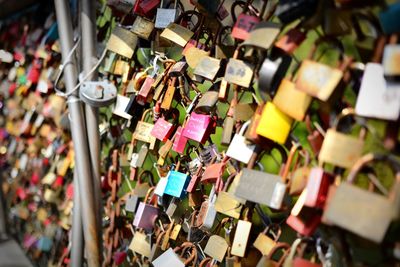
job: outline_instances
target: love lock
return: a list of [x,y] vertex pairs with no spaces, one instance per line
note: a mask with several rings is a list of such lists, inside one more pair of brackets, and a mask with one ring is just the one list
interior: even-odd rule
[[103,107],[108,106],[114,102],[116,98],[117,94],[117,90],[114,84],[108,81],[91,81],[83,83],[80,89],[80,96],[85,103],[91,106],[96,107]]

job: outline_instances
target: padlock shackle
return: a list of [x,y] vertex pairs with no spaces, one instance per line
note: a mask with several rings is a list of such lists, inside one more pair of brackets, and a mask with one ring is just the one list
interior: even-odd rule
[[278,265],[276,266],[282,266],[282,265],[289,253],[291,248],[289,244],[288,243],[280,242],[275,245],[267,256],[266,256],[268,260],[271,260],[276,253],[280,250],[284,250],[284,252],[278,262]]
[[249,11],[249,14],[253,16],[259,17],[259,13],[257,9],[252,5],[253,0],[248,0],[244,1],[235,1],[231,6],[231,15],[233,23],[234,24],[236,23],[237,19],[236,13],[235,11],[238,5],[239,6],[242,8],[242,13],[245,13]]
[[[277,242],[281,236],[282,230],[279,224],[273,223],[272,223],[268,225],[263,232],[265,235],[269,233],[272,231],[275,243],[276,242]],[[276,230],[276,232],[273,231]]]
[[285,164],[284,168],[281,175],[283,183],[287,183],[289,173],[296,151],[301,147],[300,143],[296,143],[298,142],[294,143],[293,143],[286,161]]
[[[351,183],[349,184],[354,184],[358,173],[362,170],[362,168],[369,164],[373,162],[381,162],[388,163],[391,168],[394,172],[395,178],[392,188],[389,193],[389,198],[394,199],[398,185],[400,182],[400,162],[395,157],[391,155],[381,154],[368,153],[357,160],[357,161],[351,169],[347,177],[346,182]],[[372,177],[368,176],[369,180]],[[375,181],[370,181],[374,184]]]
[[144,181],[143,180],[142,178],[147,176],[148,177],[150,178],[148,179],[147,179],[151,187],[155,186],[154,177],[153,173],[149,170],[141,170],[138,176],[138,182],[136,183],[140,184]]
[[[345,53],[345,50],[342,42],[338,39],[333,37],[321,36],[314,42],[307,57],[307,59],[311,60],[314,59],[316,52],[320,44],[321,45],[323,43],[329,44],[330,45],[336,50],[340,52],[340,59],[342,58]],[[321,57],[324,55],[322,54],[320,57]],[[317,61],[320,59],[316,59]]]

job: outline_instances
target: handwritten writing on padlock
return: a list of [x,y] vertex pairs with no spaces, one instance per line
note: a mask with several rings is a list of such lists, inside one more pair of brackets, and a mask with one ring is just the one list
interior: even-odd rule
[[259,18],[258,18],[254,16],[244,14],[240,14],[236,22],[232,31],[232,35],[234,38],[244,40],[248,38],[249,33],[259,21]]
[[210,133],[209,127],[211,123],[211,116],[207,115],[192,113],[183,131],[183,136],[185,137],[201,143],[204,143],[207,139]]

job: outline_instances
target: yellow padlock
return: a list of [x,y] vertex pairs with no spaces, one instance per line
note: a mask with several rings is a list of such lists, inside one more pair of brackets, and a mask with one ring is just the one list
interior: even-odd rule
[[271,102],[267,102],[263,110],[260,121],[257,127],[256,132],[258,134],[269,139],[281,144],[284,144],[290,132],[291,126],[293,120],[287,115],[280,110]]

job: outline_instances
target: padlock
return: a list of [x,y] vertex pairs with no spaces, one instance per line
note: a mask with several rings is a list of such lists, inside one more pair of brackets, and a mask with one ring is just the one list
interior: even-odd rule
[[200,208],[199,213],[196,219],[196,225],[199,225],[201,229],[210,229],[213,227],[217,214],[217,212],[215,208],[215,204],[216,198],[215,189],[214,185],[213,185],[210,191],[210,193],[208,197],[202,204]]
[[276,94],[273,99],[272,103],[278,108],[285,113],[291,117],[299,121],[303,120],[312,100],[312,97],[308,95],[304,92],[297,89],[295,83],[289,78],[284,78],[281,82],[278,89]]
[[146,229],[144,230],[151,231],[154,227],[155,221],[159,214],[159,209],[157,206],[157,202],[154,203],[154,205],[149,204],[146,202],[152,202],[151,198],[155,197],[154,196],[150,197],[154,188],[155,187],[151,187],[148,191],[146,196],[143,202],[140,202],[134,218],[133,225],[139,228]]
[[[206,29],[202,29],[202,23],[200,23],[200,30],[197,32],[195,34],[185,47],[182,53],[185,57],[186,61],[191,68],[196,69],[199,64],[205,57],[209,59],[204,62],[210,64],[213,68],[211,74],[207,74],[201,69],[205,66],[198,68],[199,73],[207,76],[211,76],[215,75],[219,68],[219,63],[218,59],[208,58],[210,55],[212,49],[214,45],[214,38],[212,33]],[[201,80],[200,76],[195,76],[199,81]],[[204,43],[200,41],[204,39]]]
[[152,21],[140,16],[137,16],[132,26],[131,31],[137,35],[137,36],[146,40],[150,40],[149,39],[153,31],[155,26],[153,22]]
[[133,11],[137,14],[148,18],[152,18],[154,15],[155,10],[156,12],[156,7],[159,6],[160,2],[160,0],[139,0],[135,2],[135,3]]
[[129,246],[129,249],[136,253],[140,254],[146,257],[150,257],[151,253],[151,244],[149,239],[147,235],[144,233],[140,231],[136,231],[133,236],[133,238]]
[[327,202],[323,216],[323,221],[335,225],[376,243],[381,243],[384,238],[390,224],[394,218],[398,217],[399,198],[397,190],[398,188],[398,181],[395,182],[388,196],[383,196],[373,192],[367,191],[357,187],[354,183],[358,173],[363,167],[374,162],[386,162],[398,176],[400,168],[399,162],[390,155],[372,154],[366,154],[355,163],[347,177],[346,181],[342,182],[336,189],[332,191],[332,196]]
[[298,233],[305,236],[309,236],[313,235],[315,231],[320,224],[321,220],[321,212],[315,209],[307,207],[304,205],[306,201],[308,190],[304,189],[300,196],[293,207],[289,216],[286,221],[286,224],[292,228]]
[[108,50],[125,57],[130,59],[133,55],[135,47],[136,49],[138,39],[136,35],[132,32],[120,26],[116,26],[113,30],[110,38],[107,43],[107,48]]
[[233,58],[230,58],[226,67],[224,78],[228,83],[230,83],[247,88],[250,87],[253,77],[253,66],[250,64],[245,62],[245,61],[238,59],[241,47],[238,47],[235,51]]
[[[140,198],[145,197],[147,193],[151,187],[154,187],[154,179],[153,175],[151,171],[143,170],[139,173],[138,178],[138,180],[132,193]],[[144,182],[144,178],[147,177],[147,182]]]
[[262,22],[257,23],[251,31],[250,31],[248,36],[244,41],[242,45],[254,47],[258,49],[267,50],[271,47],[280,32],[280,25],[276,23],[266,21],[262,21]]
[[201,76],[209,80],[214,81],[218,72],[220,68],[220,60],[209,56],[205,56],[200,59],[194,70],[194,74],[200,76]]
[[308,151],[304,149],[302,149],[299,153],[299,154],[298,158],[302,157],[303,161],[303,162],[300,167],[297,167],[297,163],[296,161],[295,169],[291,172],[290,176],[289,193],[291,195],[300,195],[303,190],[306,187],[310,171],[310,166],[309,168],[310,160],[310,155]]
[[400,4],[395,2],[394,3],[388,6],[387,6],[386,10],[382,11],[379,15],[379,20],[382,27],[384,33],[387,34],[391,34],[398,33],[399,23],[397,19],[400,14]]
[[212,183],[216,184],[217,188],[217,191],[219,191],[219,187],[223,173],[224,172],[226,163],[224,162],[216,163],[215,164],[214,159],[211,164],[206,167],[201,177],[201,181],[203,184]]
[[246,200],[258,203],[263,204],[275,209],[280,209],[286,192],[286,185],[282,181],[282,177],[278,175],[271,174],[255,170],[244,168],[239,174],[239,182],[235,192],[235,196],[242,198]]
[[292,122],[292,119],[280,110],[271,102],[267,102],[263,109],[258,125],[256,129],[256,133],[271,140],[281,144],[285,143],[290,131],[291,126]]
[[[365,71],[362,80],[360,89],[355,106],[356,114],[362,116],[388,120],[396,120],[400,115],[400,93],[395,89],[399,86],[387,82],[384,78],[384,71],[382,65],[375,63],[368,63],[365,68]],[[379,44],[377,45],[383,49],[383,45]]]
[[151,135],[151,131],[154,126],[153,124],[146,122],[145,123],[146,118],[150,116],[152,111],[153,110],[149,109],[144,112],[140,121],[139,121],[133,134],[133,138],[137,140],[142,141],[147,143],[151,143],[149,148],[151,151],[154,147],[156,139]]
[[302,43],[306,38],[306,31],[301,30],[301,23],[299,23],[296,27],[292,28],[286,32],[283,36],[278,39],[274,45],[285,52],[291,56],[294,52]]
[[174,251],[172,248],[170,248],[153,261],[152,262],[153,266],[156,267],[165,267],[170,266],[183,267],[187,266],[184,263]]
[[218,262],[222,262],[224,259],[226,252],[228,248],[228,244],[226,240],[222,237],[218,235],[212,235],[208,240],[206,245],[204,249],[204,253],[208,255],[213,259],[217,260]]
[[173,109],[171,113],[172,118],[174,122],[170,122],[166,120],[166,119],[162,117],[157,120],[151,132],[151,135],[160,140],[164,142],[165,142],[172,137],[172,134],[175,129],[177,123],[179,119],[179,112],[177,109]]
[[190,193],[194,192],[196,190],[197,186],[199,183],[201,179],[203,171],[202,165],[201,163],[197,166],[197,169],[194,174],[191,175],[191,179],[186,189],[187,192]]
[[236,229],[234,239],[232,243],[231,254],[236,256],[243,257],[245,254],[249,237],[252,225],[251,218],[248,218],[248,208],[245,209],[243,216],[244,218],[239,220],[236,226]]
[[355,110],[351,108],[347,108],[342,110],[341,114],[338,115],[332,128],[328,130],[326,134],[319,154],[318,159],[320,163],[329,163],[339,167],[346,168],[351,168],[354,164],[361,156],[363,151],[365,135],[365,126],[361,129],[359,138],[344,134],[338,131],[339,123],[346,117],[355,115]]
[[235,196],[233,193],[228,191],[229,186],[232,184],[233,180],[236,175],[235,176],[235,173],[230,175],[225,183],[224,188],[218,194],[215,203],[215,210],[218,212],[233,218],[239,219],[241,213],[242,207],[245,202],[245,200]]
[[190,39],[194,33],[190,30],[178,24],[174,23],[170,23],[163,31],[160,36],[160,37],[170,41],[182,47],[184,47]]
[[92,106],[97,107],[104,107],[109,105],[113,103],[117,96],[117,91],[115,85],[108,81],[96,82],[91,82],[85,81],[82,85],[80,89],[80,96],[84,102]]
[[163,29],[167,27],[169,24],[174,22],[176,18],[177,10],[177,0],[174,1],[174,6],[172,9],[168,8],[164,8],[163,6],[164,1],[162,0],[161,1],[160,8],[157,8],[156,18],[155,23],[155,28],[159,29]]
[[250,121],[247,121],[247,122],[243,124],[241,128],[239,133],[234,136],[232,141],[230,144],[226,153],[226,155],[230,157],[246,164],[248,164],[255,150],[256,146],[253,144],[249,144],[249,143],[244,136],[244,133],[247,128],[250,124]]
[[161,108],[165,110],[170,110],[174,97],[176,90],[176,86],[175,86],[177,79],[176,77],[172,77],[174,78],[170,79],[167,89],[164,94],[162,100],[161,104]]
[[307,242],[307,240],[299,238],[298,237],[293,243],[289,254],[285,260],[283,264],[284,267],[311,267],[321,267],[322,265],[323,264],[316,263],[309,260],[303,258],[302,255],[297,256],[296,254],[298,250],[299,245],[304,242]]
[[187,138],[201,143],[202,143],[203,145],[210,135],[212,130],[214,129],[214,122],[212,118],[208,115],[199,114],[192,112],[183,130],[182,135]]
[[125,119],[129,120],[133,117],[131,115],[126,112],[126,110],[130,102],[130,99],[124,95],[118,94],[117,93],[115,105],[113,110],[113,114],[114,114]]
[[185,148],[188,141],[188,139],[184,136],[182,135],[183,131],[183,130],[182,126],[179,126],[176,131],[175,134],[175,138],[173,143],[172,150],[180,154],[184,153]]
[[214,88],[210,88],[209,90],[202,95],[194,110],[194,112],[198,113],[199,114],[209,114],[216,109],[216,105],[218,100],[218,91],[214,90],[212,89]]
[[[275,266],[281,266],[284,262],[290,251],[290,245],[286,243],[280,242],[276,244],[268,255],[261,258],[256,266],[256,267]],[[277,262],[275,259],[275,255],[281,250],[283,250],[283,252]]]
[[[251,2],[243,3],[239,2],[235,2],[230,9],[234,12],[231,13],[234,24],[232,31],[232,36],[237,39],[241,40],[245,40],[249,37],[249,33],[260,21],[259,14],[250,3]],[[236,19],[235,11],[236,7],[243,5],[244,3],[243,12]],[[264,2],[263,7],[265,11],[266,2]],[[250,14],[246,14],[247,11]]]
[[145,144],[143,144],[140,148],[139,152],[137,153],[133,153],[131,159],[130,163],[130,167],[135,168],[141,168],[143,165],[145,161],[149,149],[147,145]]
[[178,198],[183,198],[186,194],[186,189],[190,181],[190,177],[187,173],[183,173],[179,172],[180,162],[179,160],[178,163],[175,169],[176,170],[170,171],[170,172],[168,176],[168,180],[164,193],[175,197]]
[[265,256],[269,255],[270,253],[278,243],[278,241],[281,235],[281,229],[279,225],[275,224],[270,224],[269,226],[265,228],[265,230],[258,235],[257,238],[254,243],[254,247],[256,248]]
[[334,178],[333,174],[326,172],[323,168],[319,167],[313,167],[310,171],[306,187],[305,188],[307,191],[306,197],[304,203],[305,206],[309,207],[322,209],[324,208],[326,199],[330,185],[334,182]]
[[386,79],[391,80],[398,80],[400,76],[400,69],[395,59],[400,57],[400,45],[396,44],[398,39],[397,35],[393,34],[390,38],[389,44],[385,45],[385,47],[383,53],[382,64],[384,71],[384,75]]
[[272,50],[269,56],[265,58],[264,62],[263,62],[259,71],[259,82],[258,82],[260,90],[260,95],[265,101],[269,98],[265,95],[268,93],[274,95],[280,84],[282,80],[289,68],[292,60],[291,56],[278,50]]
[[[342,43],[336,39],[332,38],[324,38],[320,37],[315,43],[307,59],[303,60],[299,69],[296,81],[296,88],[305,92],[310,95],[319,99],[322,101],[327,101],[331,96],[339,84],[343,77],[343,73],[348,66],[347,61],[343,56],[343,51],[344,51]],[[314,55],[318,46],[322,43],[332,44],[335,49],[339,51],[340,57],[343,61],[339,68],[333,68],[327,65],[311,60]]]

